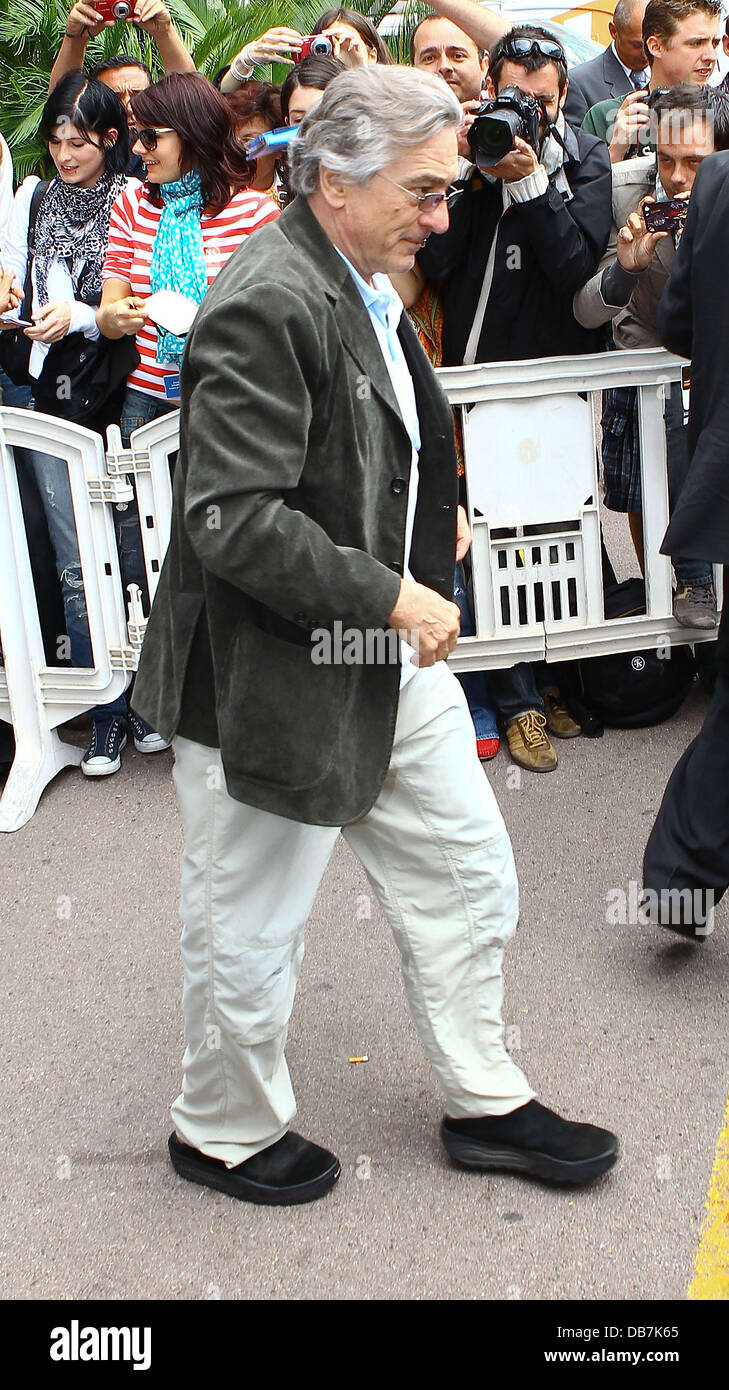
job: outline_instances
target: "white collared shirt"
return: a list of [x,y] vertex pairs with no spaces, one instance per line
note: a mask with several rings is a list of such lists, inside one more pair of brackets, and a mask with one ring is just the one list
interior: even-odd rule
[[[632,71],[642,71],[643,75],[643,81],[640,85],[647,87],[649,82],[650,68],[636,69],[632,70],[624,64],[617,51],[613,41],[610,46],[616,59],[630,80]],[[632,79],[631,86],[632,88]]]
[[[407,579],[414,580],[409,565],[419,480],[418,459],[421,442],[419,422],[413,382],[397,333],[397,329],[404,307],[388,276],[380,273],[374,273],[371,284],[367,282],[343,253],[335,247],[347,266],[369,315],[392,385],[402,419],[410,437],[412,449],[406,520],[403,575]],[[401,688],[416,674],[417,668],[410,660],[415,650],[401,638]]]

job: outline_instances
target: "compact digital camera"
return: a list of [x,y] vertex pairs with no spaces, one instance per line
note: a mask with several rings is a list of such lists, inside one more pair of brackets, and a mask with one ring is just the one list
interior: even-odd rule
[[482,168],[488,168],[499,163],[515,146],[515,140],[518,136],[538,151],[540,126],[543,115],[543,105],[539,100],[515,86],[504,88],[498,96],[481,104],[468,131],[468,140],[476,164]]
[[94,8],[108,21],[123,21],[134,18],[135,12],[135,0],[94,0]]
[[332,39],[326,34],[317,34],[319,35],[306,36],[303,38],[299,61],[304,59],[309,56],[332,56],[334,52],[334,44]]

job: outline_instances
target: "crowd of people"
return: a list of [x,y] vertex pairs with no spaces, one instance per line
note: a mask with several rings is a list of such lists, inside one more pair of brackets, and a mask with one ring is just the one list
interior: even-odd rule
[[[390,50],[369,20],[353,10],[327,9],[308,37],[282,25],[248,43],[212,81],[199,74],[162,0],[140,0],[132,20],[157,43],[165,74],[156,82],[144,63],[122,52],[85,71],[86,44],[109,23],[88,0],[78,0],[69,13],[41,122],[52,178],[27,177],[14,193],[10,150],[0,139],[0,309],[33,325],[0,335],[0,380],[3,402],[67,418],[101,432],[118,423],[126,446],[134,429],[178,407],[184,337],[155,320],[146,303],[160,290],[173,290],[199,306],[219,271],[245,239],[280,216],[295,197],[288,174],[297,132],[333,81],[351,69],[394,63]],[[688,204],[695,175],[705,157],[729,146],[729,95],[710,85],[720,42],[729,53],[729,21],[722,38],[721,0],[618,0],[606,53],[569,71],[563,48],[551,31],[519,25],[469,0],[439,0],[411,35],[411,66],[444,81],[460,103],[459,162],[447,224],[422,240],[412,269],[391,277],[433,365],[449,366],[660,345],[656,316],[684,223],[679,212],[670,230],[652,230],[645,217],[652,203]],[[554,743],[583,732],[566,668],[522,662],[505,670],[462,675],[482,761],[495,756],[504,733],[511,758],[527,771],[548,772],[558,765]],[[58,572],[73,665],[93,664],[68,476],[62,460],[28,450],[21,460],[26,500],[34,488]],[[606,507],[627,514],[639,566],[643,570],[640,436],[637,390],[619,387],[604,394],[601,445]],[[139,752],[161,752],[169,743],[123,698],[92,711],[92,734],[81,765],[87,777],[118,771],[129,731]],[[489,158],[470,139],[482,103],[514,91],[537,102],[538,132],[531,141],[518,134],[506,154]],[[674,617],[689,629],[716,627],[717,611],[711,566],[690,556],[675,558]],[[138,583],[149,608],[136,503],[113,508],[123,583]],[[665,406],[669,487],[672,506],[685,479],[688,457],[683,393],[676,384]],[[467,544],[460,541],[453,586],[464,634],[475,631]],[[273,61],[291,68],[281,87],[255,78],[256,69]],[[458,418],[453,419],[461,471],[461,537],[467,534],[467,497]],[[393,193],[421,203],[430,195],[414,185]]]

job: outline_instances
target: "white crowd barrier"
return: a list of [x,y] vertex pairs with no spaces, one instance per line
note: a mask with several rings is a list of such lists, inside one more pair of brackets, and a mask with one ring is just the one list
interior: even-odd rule
[[[60,740],[57,726],[123,694],[136,668],[146,625],[136,585],[123,595],[111,505],[128,502],[134,494],[127,477],[135,477],[145,564],[150,593],[153,597],[169,535],[171,515],[170,455],[178,444],[178,414],[164,416],[135,432],[128,450],[122,450],[119,430],[110,429],[107,452],[99,434],[36,411],[0,407],[0,645],[4,662],[0,670],[0,718],[12,724],[17,750],[0,802],[0,831],[17,830],[32,817],[45,786],[63,767],[79,764],[83,751]],[[47,665],[16,470],[15,449],[36,450],[63,460],[67,463],[94,665],[89,668]]]
[[[501,668],[526,660],[558,661],[644,647],[710,640],[715,634],[681,628],[672,617],[671,562],[658,551],[669,517],[663,412],[667,387],[681,378],[682,360],[658,349],[441,369],[438,373],[451,403],[464,406],[464,441],[470,512],[476,636],[461,638],[449,664],[459,670]],[[169,537],[172,499],[169,458],[178,447],[179,412],[164,416],[137,430],[124,450],[118,428],[109,429],[106,445],[98,434],[40,413],[0,406],[0,717],[13,724],[17,752],[0,803],[0,831],[17,830],[32,817],[45,786],[63,767],[81,762],[81,750],[60,740],[57,726],[123,693],[136,669],[146,626],[136,585],[123,595],[111,507],[133,497],[129,477],[135,481],[148,590],[153,599]],[[67,461],[94,663],[90,668],[54,667],[46,662],[16,471],[15,449],[34,449]],[[636,386],[639,394],[647,613],[610,621],[604,618],[599,515],[599,472],[593,397],[611,386]]]
[[[451,404],[463,406],[465,463],[473,537],[472,556],[476,636],[461,638],[449,664],[456,670],[497,669],[532,660],[560,661],[639,649],[716,639],[716,632],[683,628],[672,617],[672,561],[659,553],[669,514],[664,413],[666,393],[672,382],[680,381],[685,361],[660,348],[593,354],[578,358],[556,358],[442,369],[438,372]],[[626,618],[604,619],[599,509],[600,485],[594,397],[611,387],[637,387],[639,407],[647,613]],[[715,567],[716,597],[721,598],[721,569]]]

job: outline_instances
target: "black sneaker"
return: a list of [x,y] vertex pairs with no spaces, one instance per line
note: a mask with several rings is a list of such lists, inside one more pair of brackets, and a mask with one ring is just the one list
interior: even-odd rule
[[121,717],[115,716],[109,719],[93,720],[91,742],[81,761],[81,770],[86,777],[102,777],[112,775],[121,768],[121,753],[127,742],[124,721]]
[[673,611],[676,621],[683,626],[700,629],[714,629],[717,625],[717,603],[713,584],[681,585],[676,591],[673,598]]
[[150,724],[129,708],[126,716],[134,738],[134,744],[137,751],[143,754],[162,752],[170,748],[170,743],[163,738]]
[[324,1196],[340,1176],[341,1166],[335,1155],[305,1139],[293,1131],[289,1131],[276,1142],[233,1168],[227,1168],[224,1162],[209,1157],[180,1141],[174,1131],[168,1142],[170,1157],[176,1172],[182,1177],[223,1192],[238,1199],[266,1205],[292,1205],[312,1201]]
[[503,1170],[556,1183],[580,1183],[590,1180],[612,1167],[618,1156],[618,1139],[610,1131],[588,1124],[567,1121],[534,1099],[504,1116],[488,1116],[471,1119],[444,1119],[441,1129],[443,1142],[450,1156],[460,1165],[472,1169]]

